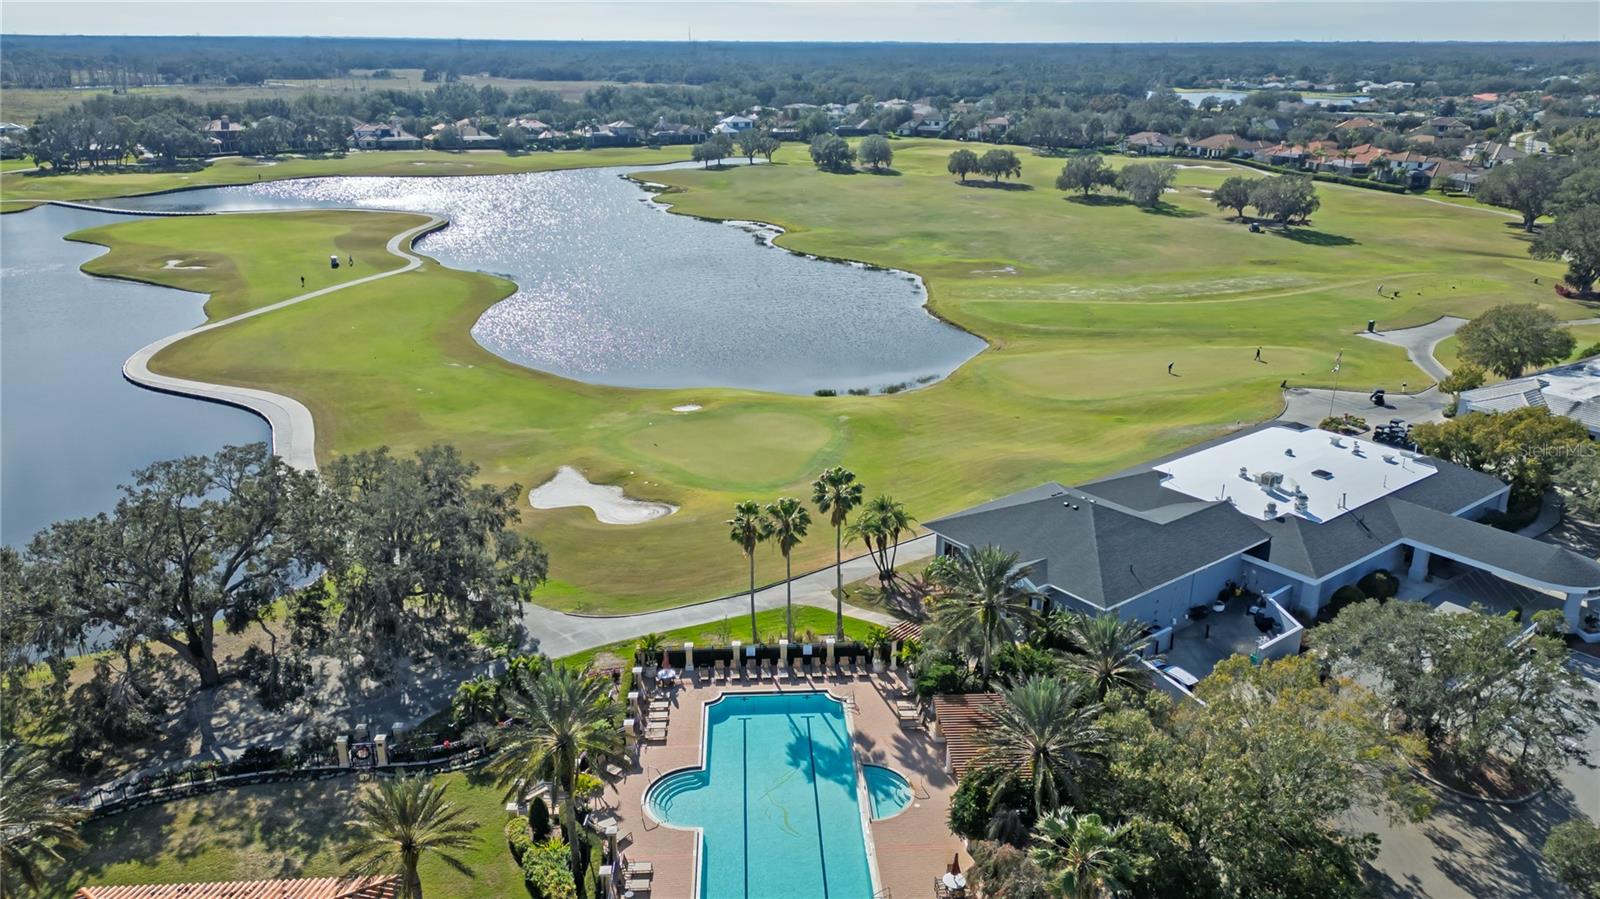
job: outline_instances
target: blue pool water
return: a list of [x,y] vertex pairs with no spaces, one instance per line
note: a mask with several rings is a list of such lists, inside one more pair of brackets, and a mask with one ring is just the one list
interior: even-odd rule
[[893,817],[910,805],[913,796],[910,784],[903,776],[889,768],[875,765],[864,765],[863,770],[872,808],[872,820],[880,820]]
[[869,899],[873,891],[859,803],[853,748],[842,705],[823,693],[729,695],[708,706],[705,768],[671,773],[652,786],[645,800],[652,816],[670,826],[702,829],[700,896],[706,899],[781,897],[788,899]]

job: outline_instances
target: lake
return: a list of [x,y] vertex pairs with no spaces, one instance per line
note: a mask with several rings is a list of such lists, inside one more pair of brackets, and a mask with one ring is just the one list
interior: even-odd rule
[[135,283],[92,278],[78,270],[84,262],[105,252],[102,247],[62,240],[68,232],[126,219],[102,213],[48,206],[0,217],[0,456],[0,542],[17,547],[53,521],[109,511],[131,471],[161,459],[214,452],[224,446],[271,439],[266,422],[240,409],[144,390],[124,380],[120,369],[125,358],[155,339],[198,325],[204,320],[202,295]]
[[121,208],[183,211],[353,207],[431,212],[449,218],[450,227],[421,239],[416,247],[448,266],[503,275],[518,284],[517,292],[485,312],[471,332],[483,347],[515,363],[581,381],[610,386],[645,388],[729,387],[798,394],[926,383],[942,378],[984,348],[983,340],[930,316],[923,306],[927,295],[919,280],[908,274],[807,258],[769,245],[771,230],[750,223],[715,223],[669,213],[618,168],[454,178],[336,178],[295,180],[108,201]]
[[[1185,102],[1192,106],[1196,106],[1207,97],[1215,97],[1220,101],[1230,100],[1241,104],[1251,92],[1246,91],[1215,89],[1177,89],[1178,96]],[[1322,106],[1339,105],[1358,105],[1371,102],[1373,98],[1365,95],[1324,95],[1301,93],[1303,102],[1312,105]],[[1153,90],[1146,95],[1153,95]]]
[[[519,285],[515,293],[485,312],[471,332],[485,348],[520,365],[591,383],[634,388],[733,387],[792,394],[915,386],[938,381],[984,348],[985,342],[928,314],[921,281],[904,273],[818,260],[770,246],[773,230],[750,223],[716,223],[670,214],[617,168],[497,176],[309,179],[103,201],[116,209],[229,211],[342,207],[397,209],[443,214],[453,224],[419,242],[419,249],[453,267],[501,274]],[[2,542],[14,546],[54,520],[108,510],[130,471],[155,461],[271,437],[265,423],[244,410],[142,390],[121,378],[122,361],[148,342],[203,322],[203,297],[170,289],[88,277],[77,268],[104,249],[61,239],[72,231],[128,218],[104,213],[48,206],[0,217],[3,228],[3,446]],[[304,264],[328,264],[323,254]]]

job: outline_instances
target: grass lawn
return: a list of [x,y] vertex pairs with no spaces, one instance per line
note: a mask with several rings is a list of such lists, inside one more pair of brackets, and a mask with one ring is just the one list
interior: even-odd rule
[[78,173],[56,174],[48,172],[0,173],[0,211],[18,211],[49,200],[83,200],[154,193],[190,187],[229,185],[307,177],[347,175],[386,176],[444,176],[511,173],[613,165],[647,165],[688,160],[687,147],[646,148],[637,147],[573,151],[538,152],[510,155],[498,150],[448,152],[427,150],[407,151],[354,151],[341,158],[309,159],[292,157],[264,160],[251,157],[223,157],[196,172]]
[[[666,644],[675,646],[689,640],[698,647],[727,646],[733,639],[749,644],[750,629],[748,613],[713,622],[661,632]],[[821,637],[833,634],[834,611],[811,606],[794,606],[796,638],[802,641],[819,642]],[[598,655],[604,653],[627,658],[637,640],[627,639],[563,657],[560,661],[584,669]],[[757,629],[765,642],[775,644],[785,631],[784,609],[771,609],[758,612],[756,616]],[[875,625],[870,622],[845,615],[845,638],[862,641]]]
[[[81,833],[89,848],[50,873],[43,896],[64,899],[85,884],[126,884],[332,876],[346,873],[338,858],[361,784],[351,776],[317,782],[260,785],[142,808],[85,825]],[[478,846],[460,854],[473,873],[465,876],[435,858],[426,858],[420,868],[426,895],[442,897],[503,897],[524,895],[523,878],[505,846],[504,790],[475,772],[440,775],[448,787],[447,799],[466,809],[466,817],[477,823]]]
[[[791,144],[770,167],[652,172],[683,213],[777,222],[789,229],[780,242],[795,250],[912,270],[926,277],[934,312],[988,339],[991,347],[942,383],[892,396],[815,398],[726,390],[624,390],[567,381],[508,364],[478,347],[468,331],[482,311],[512,290],[502,279],[427,266],[186,340],[154,360],[161,372],[287,392],[313,409],[320,457],[385,444],[404,451],[440,440],[456,444],[496,483],[542,484],[563,463],[643,499],[675,503],[679,513],[634,527],[601,526],[586,508],[524,513],[524,525],[550,548],[553,576],[540,601],[566,610],[617,613],[657,608],[738,592],[747,572],[723,525],[734,501],[809,495],[809,480],[830,464],[852,467],[871,491],[890,491],[923,521],[1050,478],[1070,484],[1279,413],[1280,383],[1325,385],[1334,355],[1343,349],[1342,383],[1352,389],[1422,382],[1400,349],[1355,337],[1369,317],[1392,329],[1514,301],[1541,303],[1567,319],[1590,314],[1548,290],[1560,266],[1529,259],[1524,238],[1509,219],[1423,199],[1358,189],[1320,190],[1324,205],[1307,228],[1255,235],[1215,210],[1205,193],[1235,171],[1227,165],[1185,168],[1164,209],[1149,213],[1110,197],[1086,204],[1052,189],[1061,160],[1024,156],[1024,189],[959,184],[944,171],[948,142],[896,140],[895,175],[819,174]],[[248,235],[227,251],[240,273],[269,273],[283,256],[316,259],[336,237],[299,228],[289,216],[239,216]],[[146,265],[207,246],[214,219],[125,222],[96,231],[95,240],[138,245]],[[818,526],[794,554],[797,573],[832,562],[832,540]],[[162,282],[204,290],[217,276],[208,271],[159,271]],[[776,581],[784,569],[776,551],[760,551],[758,580]],[[248,289],[227,299],[230,306],[260,303]],[[669,410],[691,401],[704,409],[684,416]],[[1378,297],[1378,286],[1403,292],[1398,301]]]
[[7,172],[22,169],[32,168],[34,163],[31,157],[25,157],[21,158],[0,159],[0,172]]

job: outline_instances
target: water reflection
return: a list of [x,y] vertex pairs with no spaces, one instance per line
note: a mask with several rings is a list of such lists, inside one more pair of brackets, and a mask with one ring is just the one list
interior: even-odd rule
[[123,208],[240,210],[352,206],[433,212],[449,217],[452,226],[424,239],[419,248],[448,265],[505,275],[519,285],[515,294],[486,311],[472,332],[487,349],[519,364],[592,383],[630,387],[728,386],[792,393],[923,383],[945,376],[984,347],[982,341],[926,314],[921,283],[901,273],[823,262],[767,247],[739,223],[717,224],[670,214],[612,168],[452,178],[331,178],[298,180],[108,201]]

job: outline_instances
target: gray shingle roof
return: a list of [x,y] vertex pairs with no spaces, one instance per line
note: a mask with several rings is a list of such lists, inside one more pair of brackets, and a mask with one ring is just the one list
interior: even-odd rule
[[[1546,584],[1583,589],[1600,588],[1600,564],[1567,550],[1456,517],[1462,511],[1489,500],[1508,489],[1495,477],[1439,460],[1431,460],[1438,473],[1321,524],[1292,515],[1257,521],[1225,503],[1201,501],[1161,486],[1163,475],[1152,468],[1165,458],[1073,489],[1052,481],[926,524],[928,528],[966,547],[993,545],[1018,553],[1022,562],[1043,562],[1034,578],[1105,609],[1232,554],[1270,543],[1253,553],[1268,563],[1316,581],[1405,539]],[[1239,435],[1234,433],[1211,442],[1210,446]]]

